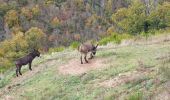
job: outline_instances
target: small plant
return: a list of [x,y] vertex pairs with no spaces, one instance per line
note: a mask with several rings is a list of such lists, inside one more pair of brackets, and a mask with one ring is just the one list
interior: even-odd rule
[[86,84],[90,81],[94,79],[94,74],[90,73],[85,75],[81,78],[83,84]]
[[76,41],[75,41],[71,43],[70,48],[75,49],[79,46],[80,43]]
[[134,92],[136,93],[131,93],[133,94],[129,95],[127,100],[142,100],[143,96],[143,93],[139,92]]
[[169,80],[170,80],[170,66],[169,68],[170,64],[170,57],[167,58],[167,59],[163,61],[160,67],[160,70],[165,77]]
[[64,50],[66,48],[62,46],[61,47],[51,48],[49,49],[49,53],[56,52],[60,52]]
[[99,43],[101,45],[105,45],[110,42],[114,42],[115,43],[120,44],[123,39],[130,39],[132,36],[128,34],[122,34],[112,33],[111,35],[100,40]]

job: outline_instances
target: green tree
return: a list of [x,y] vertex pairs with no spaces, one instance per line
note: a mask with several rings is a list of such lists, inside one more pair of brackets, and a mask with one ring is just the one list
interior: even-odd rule
[[37,49],[43,47],[43,46],[45,43],[46,41],[47,43],[46,38],[46,34],[40,29],[36,27],[33,27],[29,29],[25,34],[26,41],[28,42],[29,49]]

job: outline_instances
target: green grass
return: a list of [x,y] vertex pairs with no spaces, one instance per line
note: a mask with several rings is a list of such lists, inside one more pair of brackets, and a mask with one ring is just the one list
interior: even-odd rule
[[[55,60],[55,64],[51,66],[40,66],[44,68],[31,77],[27,79],[22,81],[19,86],[13,87],[13,89],[7,93],[3,93],[2,100],[4,95],[8,95],[12,96],[16,100],[47,100],[45,99],[52,100],[96,100],[94,99],[111,100],[123,99],[132,100],[141,100],[145,97],[148,98],[155,95],[153,91],[158,88],[164,87],[162,85],[168,81],[164,77],[163,79],[161,73],[157,70],[161,64],[156,58],[166,54],[168,54],[170,46],[169,43],[162,43],[164,44],[142,45],[129,46],[113,49],[107,49],[98,51],[95,59],[104,59],[103,64],[104,62],[105,68],[101,70],[93,70],[89,71],[84,75],[79,75],[75,76],[69,75],[63,75],[59,73],[57,69],[60,65],[65,64],[71,59],[79,59],[79,56],[77,55],[77,51],[73,51],[68,49],[61,52],[52,53],[51,55],[45,55],[41,58],[36,59],[33,64],[33,69],[39,65],[44,63],[50,59]],[[128,83],[121,84],[115,87],[105,87],[96,85],[106,80],[112,79],[119,76],[121,74],[128,72],[132,72],[140,67],[138,61],[142,61],[146,68],[156,69],[146,75],[142,76],[135,80]],[[12,69],[4,74],[4,78],[0,79],[0,86],[2,92],[6,85],[10,84],[12,78],[15,77],[15,71],[16,70]],[[26,71],[28,71],[28,67],[23,67],[23,76]],[[155,83],[155,79],[159,79],[161,83],[157,84]]]

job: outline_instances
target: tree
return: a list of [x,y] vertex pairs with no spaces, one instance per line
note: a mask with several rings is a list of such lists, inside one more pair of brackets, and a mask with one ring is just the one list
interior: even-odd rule
[[5,22],[10,28],[14,26],[19,26],[19,19],[18,14],[16,10],[10,10],[6,13],[5,18]]
[[33,27],[29,29],[25,34],[26,41],[28,42],[28,46],[30,50],[34,49],[38,49],[44,46],[44,45],[46,41],[46,34],[40,29],[36,27]]

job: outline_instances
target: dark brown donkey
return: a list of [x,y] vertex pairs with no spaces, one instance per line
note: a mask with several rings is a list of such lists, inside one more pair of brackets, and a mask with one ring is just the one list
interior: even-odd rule
[[22,75],[21,70],[22,65],[30,64],[29,65],[29,69],[32,70],[31,65],[31,64],[33,60],[36,56],[39,57],[40,56],[40,52],[39,51],[34,49],[32,52],[25,56],[15,61],[17,62],[15,62],[16,68],[16,75],[18,78],[18,71],[20,75]]

